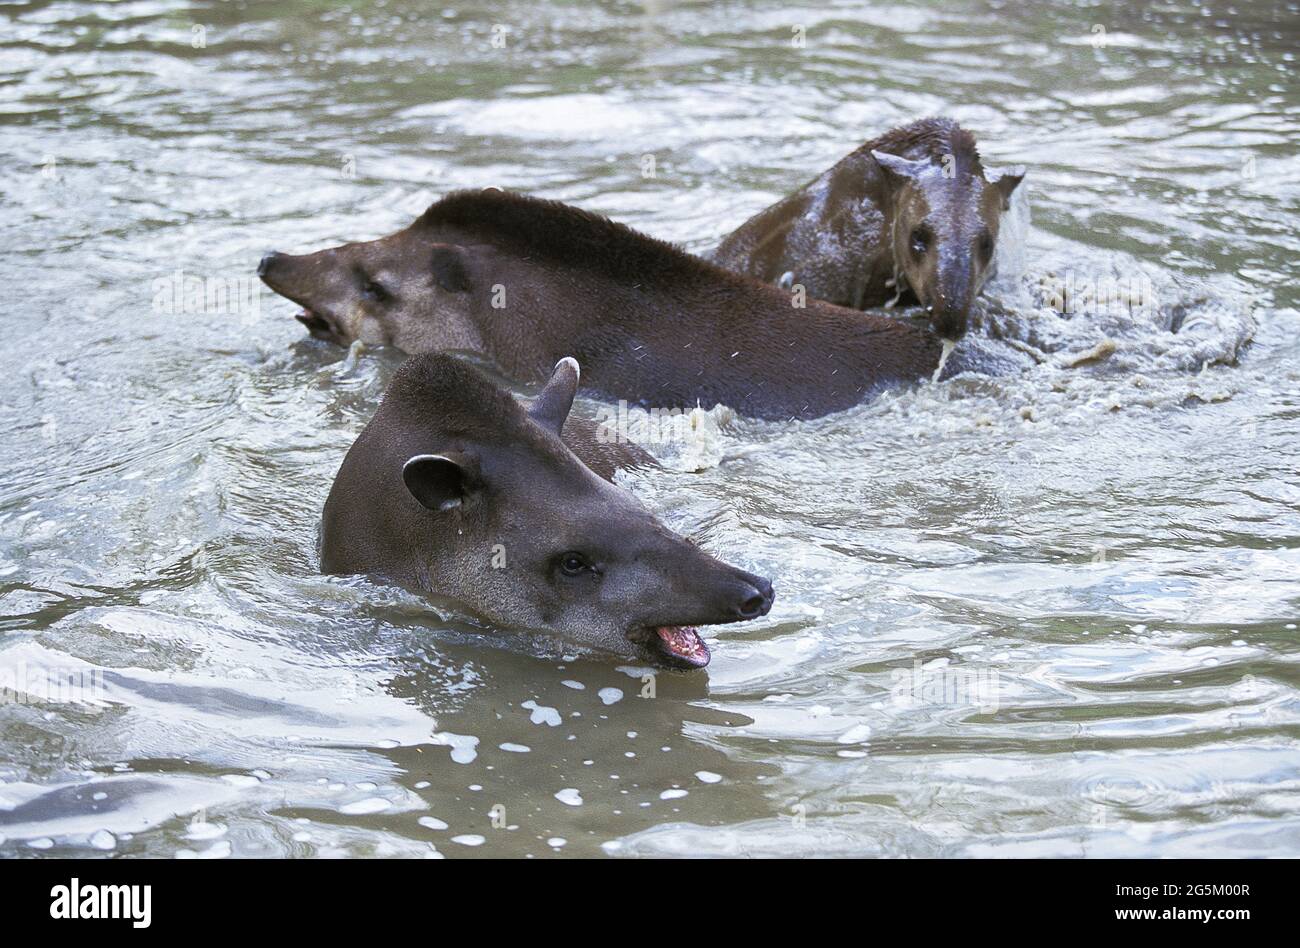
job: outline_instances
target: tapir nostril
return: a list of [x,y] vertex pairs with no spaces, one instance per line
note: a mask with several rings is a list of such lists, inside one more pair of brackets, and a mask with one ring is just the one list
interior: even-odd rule
[[944,339],[954,342],[958,342],[963,338],[967,331],[967,326],[965,322],[955,320],[942,324],[939,328],[939,335]]
[[966,334],[968,328],[967,319],[964,313],[960,313],[941,309],[933,313],[931,324],[934,332],[941,338],[957,342]]
[[756,588],[750,587],[754,594],[745,599],[738,607],[738,614],[743,619],[752,619],[766,614],[770,611],[774,598],[774,594],[770,583],[764,581]]
[[257,269],[257,276],[264,277],[274,262],[275,258],[280,255],[276,252],[269,252],[263,256],[259,262]]

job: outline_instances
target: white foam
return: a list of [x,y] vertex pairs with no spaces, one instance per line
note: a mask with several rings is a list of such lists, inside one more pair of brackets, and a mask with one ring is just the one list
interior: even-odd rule
[[466,764],[473,762],[477,756],[477,747],[479,738],[467,735],[461,735],[449,732],[440,732],[433,735],[432,739],[435,743],[452,747],[450,757],[455,763]]
[[677,464],[681,469],[692,472],[700,472],[717,466],[722,461],[724,444],[721,428],[734,418],[734,411],[727,406],[719,405],[707,410],[697,407],[691,410],[687,417],[683,441]]
[[554,794],[555,799],[568,806],[574,807],[581,806],[584,802],[579,791],[575,788],[565,788]]
[[561,718],[556,708],[537,704],[536,700],[530,700],[522,703],[520,706],[531,711],[530,720],[533,724],[543,724],[554,727],[561,723]]
[[232,844],[227,839],[216,843],[207,849],[201,852],[186,849],[178,850],[174,856],[178,859],[219,859],[229,857],[233,850]]
[[865,724],[861,724],[853,727],[842,734],[836,739],[839,744],[847,744],[861,743],[870,739],[871,733],[871,727]]
[[222,824],[216,824],[199,820],[195,820],[188,825],[184,837],[189,840],[202,841],[218,838],[227,832],[227,827]]
[[1000,221],[994,256],[995,275],[991,285],[1019,288],[1027,268],[1027,247],[1031,221],[1030,193],[1032,176],[1027,176],[1012,193],[1009,209],[1004,213]]
[[93,848],[100,850],[105,851],[113,850],[116,846],[117,842],[116,838],[111,832],[101,829],[93,834],[88,841]]

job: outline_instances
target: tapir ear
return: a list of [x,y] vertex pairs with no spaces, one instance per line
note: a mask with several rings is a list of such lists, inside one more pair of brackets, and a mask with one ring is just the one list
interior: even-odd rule
[[403,480],[410,493],[426,508],[437,511],[451,510],[461,505],[468,491],[470,477],[465,458],[458,453],[416,455],[408,459],[403,468]]
[[435,244],[432,257],[432,273],[437,284],[443,289],[449,292],[464,292],[470,290],[470,281],[461,248],[450,244]]
[[1009,208],[1009,202],[1011,195],[1024,178],[1027,170],[1022,164],[997,172],[989,179],[989,183],[995,186],[1002,195],[1004,209]]
[[930,167],[926,162],[918,160],[911,160],[884,152],[873,150],[871,154],[891,182],[897,185],[909,180],[916,180],[924,171]]
[[580,372],[578,361],[571,357],[566,357],[558,362],[549,381],[529,407],[529,413],[533,420],[560,434],[568,415],[579,386]]

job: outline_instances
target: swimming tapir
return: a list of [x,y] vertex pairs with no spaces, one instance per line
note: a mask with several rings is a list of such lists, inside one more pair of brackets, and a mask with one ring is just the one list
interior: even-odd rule
[[[323,514],[321,566],[324,573],[373,575],[457,601],[499,627],[547,632],[625,658],[684,668],[703,667],[711,657],[697,627],[753,619],[768,613],[775,595],[770,581],[725,564],[666,528],[626,490],[595,473],[562,438],[580,376],[574,359],[562,359],[539,396],[526,408],[461,359],[437,353],[410,358],[395,374],[376,413],[347,454],[333,484]],[[586,454],[588,445],[610,439],[574,438],[578,450]],[[594,461],[607,466],[608,452]]]
[[991,274],[1001,218],[1026,171],[1022,166],[991,175],[983,169],[973,136],[952,120],[933,117],[893,130],[860,146],[823,174],[749,220],[723,240],[710,257],[719,265],[766,282],[803,285],[811,297],[858,309],[900,300],[919,303],[929,309],[934,330],[954,342],[966,332],[972,303]]
[[583,384],[599,395],[649,408],[686,409],[720,403],[757,417],[812,417],[851,407],[887,387],[933,375],[942,345],[932,333],[901,321],[817,302],[726,270],[607,219],[560,203],[492,190],[453,193],[434,204],[410,226],[387,237],[298,256],[270,253],[257,270],[267,286],[305,307],[299,317],[314,337],[346,345],[358,339],[415,353],[462,349],[492,360],[508,376],[520,382],[540,381],[559,358],[573,354],[583,365]]

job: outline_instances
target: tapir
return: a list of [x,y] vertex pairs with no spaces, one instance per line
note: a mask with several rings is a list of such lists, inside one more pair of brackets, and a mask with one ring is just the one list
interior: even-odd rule
[[[722,562],[669,529],[624,488],[597,474],[575,450],[591,458],[591,445],[606,446],[592,462],[609,472],[616,461],[610,439],[588,430],[568,444],[563,438],[581,373],[575,359],[562,359],[538,397],[526,408],[466,361],[444,353],[428,353],[408,359],[396,372],[378,408],[347,454],[324,504],[320,565],[325,574],[368,574],[457,602],[498,628],[553,633],[567,641],[618,657],[684,669],[703,667],[711,656],[698,628],[755,619],[769,612],[775,597],[771,581]],[[624,460],[635,462],[641,454],[630,448]]]
[[929,118],[892,130],[860,146],[822,174],[782,200],[750,218],[722,241],[709,257],[719,265],[766,282],[804,286],[810,297],[857,309],[896,303],[918,303],[928,310],[933,330],[942,337],[956,342],[967,332],[974,300],[994,271],[994,254],[1002,217],[1026,170],[1022,167],[991,173],[983,167],[973,135],[948,118]]
[[598,396],[646,408],[685,409],[725,404],[743,414],[763,418],[809,418],[851,407],[890,387],[932,376],[939,364],[942,342],[924,326],[827,304],[727,270],[605,218],[568,205],[494,190],[452,193],[431,206],[413,224],[389,236],[301,255],[267,254],[257,270],[269,287],[304,307],[298,318],[314,337],[347,346],[356,340],[415,353],[464,350],[494,363],[508,378],[521,383],[541,382],[558,359],[571,354],[583,364],[583,385]]

